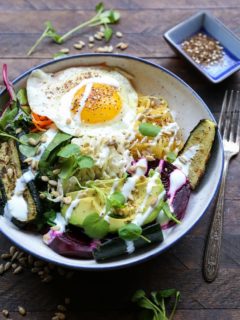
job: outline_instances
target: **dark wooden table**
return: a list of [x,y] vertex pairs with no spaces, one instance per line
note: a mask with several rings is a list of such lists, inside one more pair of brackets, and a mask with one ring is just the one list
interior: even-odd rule
[[[211,284],[204,283],[201,271],[203,250],[212,214],[211,208],[194,229],[173,247],[162,255],[144,264],[125,270],[98,273],[90,272],[78,272],[69,280],[59,276],[50,284],[43,284],[38,277],[26,269],[21,275],[14,275],[10,272],[0,276],[0,309],[6,308],[10,311],[12,320],[22,318],[17,312],[17,305],[23,305],[28,311],[27,319],[51,319],[57,304],[61,303],[66,295],[72,299],[68,314],[68,319],[100,320],[136,319],[130,300],[134,290],[141,288],[149,291],[172,287],[181,290],[181,299],[175,319],[200,319],[216,320],[240,319],[240,197],[240,174],[239,170],[240,156],[231,162],[227,184],[225,208],[224,234],[221,255],[221,264],[217,280]],[[211,84],[183,60],[176,56],[163,39],[163,32],[178,22],[202,9],[206,9],[220,19],[240,37],[239,17],[240,13],[240,0],[196,0],[152,0],[148,1],[142,0],[129,1],[125,0],[105,0],[106,6],[121,10],[121,23],[114,28],[124,33],[123,41],[129,43],[127,53],[140,56],[164,66],[177,74],[195,89],[208,105],[216,117],[218,116],[224,89],[240,89],[240,74],[235,74],[220,84],[216,85]],[[95,0],[82,1],[62,0],[0,0],[0,61],[9,65],[11,80],[27,69],[50,59],[60,47],[47,41],[30,57],[26,57],[26,52],[42,31],[44,20],[51,20],[58,31],[64,32],[93,14]],[[71,48],[71,53],[80,53],[71,46],[77,40],[86,40],[90,32],[86,31],[67,42],[64,47]],[[7,251],[11,244],[4,236],[0,236],[0,253]],[[82,52],[89,52],[86,47]]]

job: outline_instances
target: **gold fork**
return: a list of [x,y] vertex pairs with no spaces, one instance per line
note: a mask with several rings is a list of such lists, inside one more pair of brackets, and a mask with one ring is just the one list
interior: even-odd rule
[[230,159],[239,153],[240,131],[240,91],[232,91],[230,92],[226,91],[224,97],[218,127],[223,139],[224,157],[224,165],[222,179],[220,187],[215,210],[209,233],[207,242],[206,244],[203,262],[203,274],[206,281],[211,283],[217,277],[219,266],[219,262],[223,225],[224,201],[226,180]]

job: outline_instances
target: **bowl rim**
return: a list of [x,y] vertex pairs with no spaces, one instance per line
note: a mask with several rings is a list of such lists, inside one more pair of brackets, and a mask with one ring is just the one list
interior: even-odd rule
[[[187,233],[191,231],[200,220],[204,216],[208,210],[210,205],[215,197],[219,188],[222,177],[224,162],[224,157],[223,144],[221,136],[219,131],[217,128],[217,138],[218,138],[221,160],[220,176],[215,188],[213,195],[208,201],[205,209],[195,223],[188,227],[184,233],[174,241],[170,244],[154,253],[149,253],[149,255],[143,258],[136,257],[136,261],[126,262],[124,264],[124,258],[120,260],[114,261],[115,265],[105,266],[101,267],[101,263],[99,263],[97,269],[95,265],[85,266],[72,266],[68,264],[56,261],[42,256],[35,252],[33,252],[26,247],[21,245],[13,239],[5,232],[0,228],[0,232],[5,236],[18,247],[24,251],[36,257],[49,263],[52,263],[71,269],[89,271],[104,271],[120,269],[126,268],[132,266],[134,266],[147,261],[159,255],[167,250],[186,235]],[[83,54],[71,55],[54,60],[47,61],[31,68],[21,74],[11,82],[15,84],[24,78],[34,70],[48,66],[66,60],[71,60],[78,59],[82,57],[94,57],[98,56],[103,57],[109,57],[134,60],[151,66],[160,70],[177,80],[190,91],[193,96],[199,101],[208,113],[212,121],[216,122],[216,121],[212,113],[206,104],[200,96],[183,80],[178,76],[172,72],[165,68],[155,63],[142,58],[127,54],[101,53],[85,53]],[[6,88],[0,92],[0,99],[7,92]]]

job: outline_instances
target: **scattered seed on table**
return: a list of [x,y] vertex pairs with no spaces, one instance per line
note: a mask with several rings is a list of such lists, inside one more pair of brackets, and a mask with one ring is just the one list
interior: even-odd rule
[[26,312],[25,308],[21,307],[23,306],[18,306],[18,311],[20,315],[25,316],[27,312]]
[[18,274],[22,272],[23,270],[22,266],[18,266],[13,272],[13,274]]
[[33,267],[31,270],[32,273],[37,273],[42,269],[34,267]]
[[12,263],[11,262],[7,262],[4,266],[4,271],[8,271],[11,267]]
[[94,44],[93,43],[89,43],[88,46],[89,48],[93,48],[94,46]]
[[56,312],[55,315],[56,317],[57,315],[58,320],[65,320],[66,319],[66,315],[64,313],[60,312]]
[[19,256],[19,251],[16,251],[12,256],[11,261],[13,262],[16,258],[17,260],[18,254]]
[[88,40],[90,43],[94,43],[94,37],[93,36],[89,36]]
[[2,313],[4,317],[8,318],[9,315],[9,311],[7,309],[3,309],[2,312]]
[[13,269],[15,269],[19,266],[15,263],[13,263],[12,266]]
[[118,31],[116,33],[116,37],[120,38],[124,36],[123,35],[122,32]]
[[45,283],[50,283],[53,279],[54,278],[50,275],[48,275],[42,279],[42,282]]
[[83,48],[83,45],[79,43],[75,43],[73,46],[75,49],[80,50]]
[[66,54],[67,54],[71,51],[67,48],[62,48],[62,50],[61,48],[59,52]]
[[114,51],[113,50],[113,46],[106,46],[102,47],[98,47],[95,51],[96,52],[103,53],[107,52],[106,53]]
[[58,316],[54,316],[50,319],[53,320],[59,320]]
[[4,272],[4,265],[2,263],[0,266],[0,274],[1,276]]
[[7,253],[3,253],[1,256],[1,259],[6,260],[7,260],[11,258],[11,254]]
[[57,306],[57,310],[58,310],[62,312],[66,312],[67,310],[65,306],[63,305],[59,305]]
[[116,47],[117,48],[122,49],[120,50],[124,50],[128,48],[128,43],[121,42],[117,44]]

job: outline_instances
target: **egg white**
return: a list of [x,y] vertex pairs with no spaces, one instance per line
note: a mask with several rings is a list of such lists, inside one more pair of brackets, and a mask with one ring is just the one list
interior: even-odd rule
[[[48,74],[39,69],[32,72],[27,81],[27,94],[30,107],[33,112],[43,116],[50,118],[61,131],[68,133],[74,136],[79,136],[88,135],[93,136],[104,135],[106,136],[116,134],[116,132],[123,133],[127,133],[131,134],[136,117],[138,100],[138,95],[128,80],[123,75],[116,71],[102,68],[78,67],[66,69],[55,74]],[[83,108],[91,89],[91,86],[95,83],[107,84],[116,87],[121,99],[122,107],[120,112],[113,120],[96,124],[87,124],[81,121],[81,112]],[[75,94],[82,86],[86,86],[84,94],[81,100],[79,110],[75,115],[71,112],[72,104]]]

